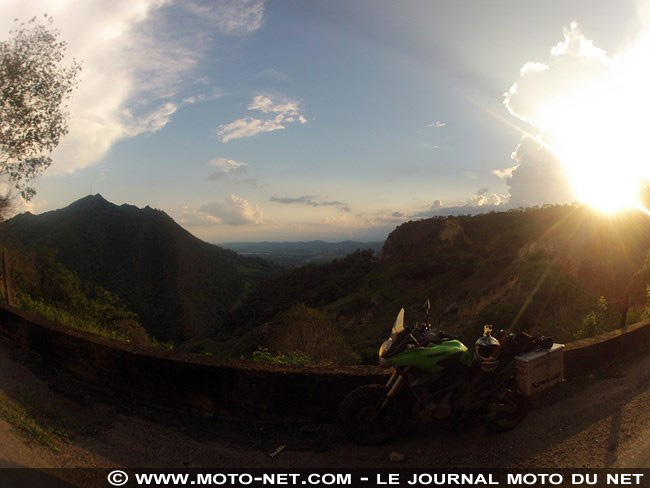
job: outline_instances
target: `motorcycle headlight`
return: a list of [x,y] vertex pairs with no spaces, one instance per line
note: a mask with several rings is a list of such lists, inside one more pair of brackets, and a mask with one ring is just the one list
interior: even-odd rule
[[379,356],[380,358],[389,350],[392,345],[392,340],[390,337],[389,339],[383,342],[379,350]]

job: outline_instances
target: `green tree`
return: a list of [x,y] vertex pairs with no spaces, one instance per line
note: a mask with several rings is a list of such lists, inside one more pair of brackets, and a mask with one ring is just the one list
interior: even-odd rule
[[296,304],[279,315],[279,321],[269,337],[269,349],[286,356],[299,357],[306,357],[310,363],[316,364],[339,365],[360,363],[360,358],[345,341],[334,322],[317,309],[309,307],[303,304]]
[[137,314],[125,308],[116,296],[104,289],[84,281],[74,272],[68,269],[56,259],[56,251],[48,250],[37,252],[13,247],[10,254],[12,262],[12,275],[17,306],[25,310],[53,321],[84,331],[141,345],[148,345],[152,342],[144,328],[140,325]]
[[576,339],[581,339],[591,337],[602,333],[611,328],[612,320],[611,314],[609,313],[607,301],[604,296],[600,296],[597,301],[594,309],[585,316],[579,329],[576,335]]
[[19,23],[9,32],[9,39],[0,42],[0,178],[9,184],[10,190],[2,198],[2,208],[6,209],[15,191],[28,202],[36,193],[31,183],[52,163],[50,155],[61,139],[67,132],[68,112],[66,103],[76,86],[80,65],[74,60],[68,65],[63,64],[67,44],[60,40],[60,32],[52,27],[52,18],[46,15],[41,19],[33,18],[27,23]]

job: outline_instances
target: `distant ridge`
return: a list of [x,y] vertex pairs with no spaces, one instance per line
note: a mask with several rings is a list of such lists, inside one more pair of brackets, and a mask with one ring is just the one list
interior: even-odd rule
[[226,315],[263,279],[271,273],[271,265],[261,260],[240,257],[235,252],[201,241],[180,226],[164,212],[147,206],[142,208],[126,204],[117,206],[97,194],[84,197],[61,209],[34,215],[30,213],[21,214],[4,223],[3,240],[7,243],[14,242],[33,249],[50,248],[57,250],[57,257],[64,265],[78,273],[82,279],[102,286],[121,298],[126,305],[140,316],[141,323],[152,335],[161,340],[182,341],[211,334],[224,325]]
[[224,243],[219,245],[245,255],[261,257],[286,266],[297,266],[312,263],[324,263],[337,258],[341,258],[358,250],[371,250],[378,255],[384,242],[363,242],[347,240],[340,242],[328,242],[321,240],[290,242],[292,241],[274,242],[270,241],[256,242],[238,242]]

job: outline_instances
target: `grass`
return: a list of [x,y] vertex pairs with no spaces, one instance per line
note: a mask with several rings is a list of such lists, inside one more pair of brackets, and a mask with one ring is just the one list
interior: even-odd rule
[[27,295],[21,295],[19,298],[19,304],[22,309],[57,323],[66,325],[75,329],[115,340],[126,342],[130,342],[128,337],[115,331],[101,326],[89,317],[80,317],[68,311],[54,305],[38,300],[36,300]]
[[9,423],[13,430],[27,440],[45,447],[55,452],[60,452],[59,446],[60,442],[70,443],[77,436],[89,437],[95,435],[101,430],[103,421],[96,422],[78,419],[46,406],[34,396],[28,393],[22,393],[15,399],[9,397],[0,391],[0,417]]
[[7,421],[13,429],[29,441],[39,444],[56,452],[59,451],[58,444],[58,440],[62,438],[70,438],[65,434],[56,430],[49,426],[33,415],[24,407],[0,392],[0,417]]

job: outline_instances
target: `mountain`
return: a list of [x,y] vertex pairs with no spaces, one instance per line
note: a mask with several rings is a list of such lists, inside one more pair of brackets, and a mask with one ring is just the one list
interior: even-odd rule
[[144,328],[159,340],[181,341],[213,334],[224,326],[226,316],[263,280],[274,273],[274,266],[260,259],[242,258],[234,252],[202,241],[183,229],[161,210],[112,204],[98,194],[85,197],[64,208],[37,215],[25,213],[6,221],[3,226],[3,241],[7,244],[14,242],[30,249],[54,249],[58,260],[85,280],[103,287],[120,298],[127,307],[137,313]]
[[369,242],[345,241],[332,243],[319,240],[313,241],[289,242],[236,242],[219,244],[224,248],[232,250],[246,256],[263,258],[281,265],[292,267],[313,263],[321,263],[344,257],[358,249],[365,250],[370,249],[378,254],[382,247],[384,242]]
[[630,321],[645,303],[646,286],[650,281],[650,218],[639,211],[606,217],[583,206],[547,206],[484,214],[440,217],[403,223],[389,235],[378,259],[363,251],[326,264],[304,266],[278,277],[252,294],[233,320],[241,331],[269,321],[297,302],[316,307],[334,319],[352,346],[367,360],[375,355],[377,342],[386,335],[399,309],[405,306],[407,322],[424,319],[423,303],[430,298],[433,316],[440,313],[452,302],[460,304],[461,314],[452,320],[471,343],[478,336],[484,323],[504,328],[514,325],[552,336],[559,341],[570,341],[581,332],[586,317],[597,310],[598,297],[604,296],[608,304],[603,316],[609,326],[618,326],[627,295],[630,306]]

